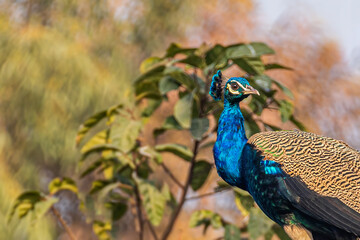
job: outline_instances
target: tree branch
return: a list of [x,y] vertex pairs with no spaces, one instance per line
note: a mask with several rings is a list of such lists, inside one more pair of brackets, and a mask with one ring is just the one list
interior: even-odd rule
[[[185,184],[183,190],[180,200],[177,207],[173,213],[171,217],[170,221],[163,234],[161,239],[166,240],[170,234],[178,217],[180,212],[181,212],[183,205],[186,200],[186,196],[193,177],[193,171],[195,164],[197,155],[199,150],[199,146],[200,144],[204,139],[200,140],[195,140],[193,150],[193,156],[190,162],[190,167],[189,167],[187,179]],[[207,103],[207,94],[205,94],[201,97],[200,102],[199,117],[202,118],[205,112],[205,107]],[[206,77],[205,86],[206,91],[207,93],[210,85],[209,76]]]
[[74,234],[70,228],[66,223],[57,209],[53,206],[52,205],[51,210],[56,217],[59,221],[65,230],[67,234],[71,240],[76,240],[76,238]]
[[186,195],[190,185],[192,179],[194,164],[195,166],[195,161],[198,151],[200,141],[196,140],[194,146],[193,152],[193,156],[190,162],[190,167],[188,172],[188,176],[178,205],[173,214],[168,225],[165,230],[163,235],[161,239],[166,240],[171,232],[179,214],[181,210],[186,199]]
[[141,208],[141,200],[139,191],[137,185],[134,188],[135,196],[136,206],[138,218],[139,224],[139,240],[143,240],[144,234],[144,223]]
[[133,187],[129,185],[121,183],[120,181],[118,184],[118,187],[123,188],[130,190],[133,190]]
[[186,201],[189,200],[194,200],[210,196],[215,195],[215,194],[225,192],[231,190],[231,188],[228,188],[224,189],[217,191],[207,193],[192,197],[187,198],[185,199]]
[[150,231],[153,236],[155,240],[158,240],[158,238],[155,230],[151,224],[149,220],[146,220],[147,223],[149,227]]
[[163,162],[161,165],[164,170],[168,175],[180,188],[184,189],[184,187],[180,182],[172,173],[166,166]]

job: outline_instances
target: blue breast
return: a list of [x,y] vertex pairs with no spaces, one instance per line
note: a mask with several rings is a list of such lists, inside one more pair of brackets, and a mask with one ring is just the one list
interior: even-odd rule
[[213,149],[214,158],[218,173],[228,184],[235,186],[248,191],[253,197],[259,206],[268,216],[281,225],[285,224],[283,220],[291,218],[287,200],[278,194],[279,184],[279,180],[283,177],[281,167],[275,162],[264,159],[251,145],[247,144],[247,139],[244,127],[244,119],[238,104],[231,104],[224,99],[224,110],[219,120],[216,142]]
[[241,158],[242,150],[246,143],[247,139],[245,134],[243,122],[244,120],[240,110],[239,106],[235,104],[231,105],[231,104],[225,102],[225,107],[219,121],[217,135],[217,140],[214,146],[213,151],[215,162],[217,169],[219,175],[228,183],[235,186],[242,187],[244,186],[242,173],[243,167],[242,169],[240,158]]

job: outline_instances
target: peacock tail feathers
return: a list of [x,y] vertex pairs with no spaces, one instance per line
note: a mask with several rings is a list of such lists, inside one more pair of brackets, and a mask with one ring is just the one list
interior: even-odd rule
[[262,155],[264,159],[278,163],[283,171],[290,176],[298,178],[311,190],[325,197],[336,198],[349,207],[360,214],[360,152],[341,141],[307,132],[297,131],[270,131],[254,134],[247,142]]

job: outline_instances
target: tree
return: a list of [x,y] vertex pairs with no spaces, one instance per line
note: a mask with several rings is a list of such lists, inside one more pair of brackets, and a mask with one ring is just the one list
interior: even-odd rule
[[[11,211],[10,218],[17,213],[20,219],[33,211],[39,203],[49,202],[43,210],[51,209],[71,236],[71,231],[56,210],[54,205],[58,191],[69,190],[78,195],[85,215],[92,218],[93,228],[99,239],[110,239],[117,236],[117,222],[132,207],[136,209],[139,239],[144,239],[145,230],[150,232],[154,239],[168,239],[185,202],[194,199],[187,196],[188,190],[198,191],[206,181],[212,167],[212,162],[198,158],[198,153],[213,145],[212,136],[218,126],[209,123],[211,118],[217,122],[222,110],[222,104],[210,100],[208,93],[212,75],[218,70],[244,72],[250,83],[260,92],[260,96],[253,96],[252,100],[242,107],[245,120],[245,127],[248,136],[260,131],[280,129],[268,124],[259,117],[265,108],[275,108],[281,116],[283,122],[289,121],[301,129],[305,129],[293,116],[292,94],[285,86],[265,74],[272,69],[289,69],[277,63],[264,64],[261,56],[275,53],[272,49],[264,43],[254,42],[248,44],[242,43],[227,46],[217,45],[213,46],[203,45],[197,48],[183,48],[176,44],[171,44],[163,57],[151,57],[142,62],[140,69],[142,73],[134,82],[135,94],[134,101],[122,102],[95,114],[82,124],[77,134],[76,143],[81,146],[80,150],[82,155],[79,164],[81,171],[80,177],[85,178],[91,174],[91,190],[79,193],[75,181],[69,178],[55,178],[49,185],[49,193],[41,193],[37,191],[25,192],[19,196]],[[224,182],[220,182],[213,192],[195,197],[200,199],[221,191],[232,191],[237,205],[244,217],[243,221],[234,223],[227,222],[220,214],[207,210],[195,211],[190,220],[190,227],[204,226],[204,233],[209,226],[217,229],[224,228],[224,239],[237,239],[247,234],[250,239],[256,239],[260,236],[270,239],[274,234],[284,239],[288,238],[283,231],[254,206],[254,201],[246,192],[231,187]],[[144,130],[149,119],[164,101],[167,101],[171,92],[178,96],[173,109],[173,114],[169,114],[160,128],[154,129],[153,136],[155,140],[170,130],[191,132],[188,142],[192,145],[187,146],[170,142],[150,145],[144,140]],[[167,166],[167,160],[162,153],[170,153],[179,157],[175,160],[188,162],[186,182],[180,182]],[[177,186],[175,190],[170,188],[168,182],[156,178],[153,173],[161,168]],[[161,230],[155,228],[164,222],[165,227]],[[176,191],[180,191],[180,197],[176,198]]]

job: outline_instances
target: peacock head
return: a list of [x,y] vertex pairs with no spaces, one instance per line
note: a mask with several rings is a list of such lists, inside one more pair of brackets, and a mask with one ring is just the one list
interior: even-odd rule
[[210,90],[210,94],[216,101],[221,100],[221,95],[224,88],[224,98],[229,102],[233,103],[237,103],[248,97],[251,94],[255,94],[260,95],[258,91],[251,86],[248,81],[244,78],[235,77],[231,78],[226,82],[224,86],[222,86],[222,74],[220,70],[213,76]]

